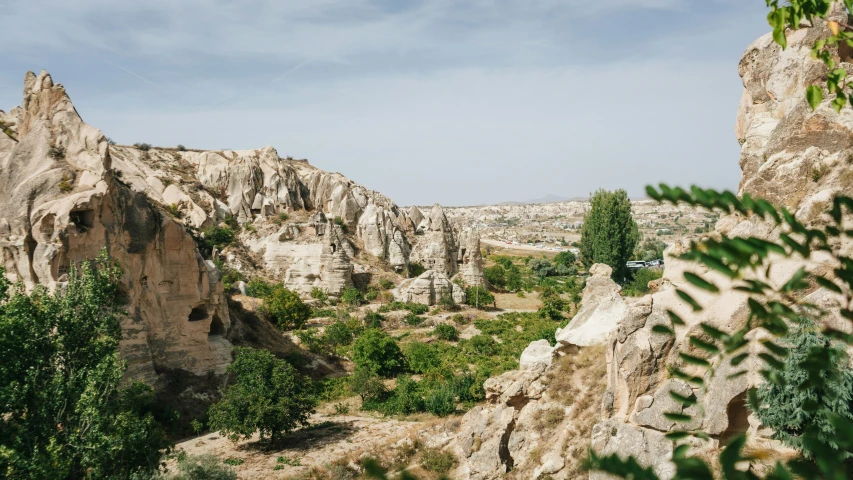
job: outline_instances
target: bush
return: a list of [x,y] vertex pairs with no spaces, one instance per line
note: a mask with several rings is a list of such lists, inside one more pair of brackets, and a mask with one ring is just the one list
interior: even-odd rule
[[354,338],[354,333],[347,323],[338,321],[326,328],[324,335],[327,343],[328,343],[334,347],[347,345],[351,344]]
[[327,294],[319,287],[313,287],[310,293],[310,297],[315,299],[321,302],[327,302],[328,298]]
[[348,379],[350,388],[353,392],[361,397],[363,403],[379,400],[384,397],[387,392],[383,382],[377,373],[367,368],[357,367]]
[[447,324],[441,324],[436,325],[435,329],[435,333],[438,339],[450,341],[454,341],[458,340],[458,330],[454,326]]
[[411,262],[408,266],[406,272],[408,278],[414,278],[418,277],[426,271],[425,267],[421,264],[416,262]]
[[[221,250],[232,243],[235,237],[234,231],[229,227],[217,227],[209,228],[203,231],[201,238],[196,238],[199,250],[205,258],[210,258],[214,247]],[[170,213],[173,207],[170,206]]]
[[382,289],[387,290],[393,289],[395,286],[394,282],[389,279],[385,278],[381,278],[379,281],[379,285]]
[[351,306],[358,306],[362,304],[364,300],[361,293],[358,289],[354,288],[347,288],[342,292],[341,297],[341,301],[345,304]]
[[419,384],[406,375],[399,377],[396,382],[396,386],[387,402],[382,409],[386,414],[407,415],[424,411],[424,400],[422,396]]
[[424,400],[424,405],[426,411],[435,415],[443,417],[455,413],[456,408],[454,391],[451,386],[445,383],[437,386],[426,393]]
[[642,268],[633,273],[633,277],[631,281],[625,285],[622,291],[623,295],[635,297],[644,295],[650,292],[649,282],[658,279],[662,277],[662,271],[657,269],[650,269]]
[[311,381],[297,372],[290,364],[275,357],[268,351],[249,348],[237,348],[235,361],[228,367],[227,372],[235,378],[235,383],[225,389],[222,399],[211,407],[209,413],[209,425],[212,430],[217,430],[232,441],[249,438],[258,431],[261,439],[269,438],[274,442],[299,426],[308,424],[308,417],[314,410],[317,400],[313,393]]
[[226,466],[216,456],[209,454],[203,455],[187,455],[178,458],[177,465],[177,472],[164,478],[171,480],[235,480],[238,478],[236,472],[232,469]]
[[415,314],[410,312],[403,318],[403,322],[411,326],[419,326],[424,322],[424,318]]
[[378,311],[384,313],[401,310],[406,310],[417,315],[421,315],[427,313],[429,310],[428,306],[422,304],[405,302],[393,301],[379,308]]
[[538,259],[533,259],[528,262],[528,266],[534,275],[540,278],[544,278],[555,274],[556,272],[554,265],[550,261],[546,259]]
[[287,289],[282,284],[278,284],[272,287],[271,291],[262,297],[263,301],[261,311],[267,315],[283,330],[301,329],[306,322],[311,316],[312,312],[310,307],[303,302],[297,293]]
[[441,363],[440,354],[434,345],[420,342],[412,342],[405,345],[405,353],[406,361],[410,371],[417,373],[425,373],[430,370],[439,367]]
[[433,448],[428,448],[423,451],[421,463],[425,469],[436,473],[445,474],[453,468],[456,462],[454,455],[452,453]]
[[133,146],[139,150],[146,152],[150,150],[152,146],[150,144],[144,143],[134,143]]
[[403,370],[405,363],[404,357],[397,344],[393,339],[379,329],[368,329],[354,342],[352,359],[356,366],[375,372],[380,375],[389,376]]
[[468,305],[474,306],[476,308],[482,308],[494,303],[495,299],[493,295],[486,289],[480,286],[468,286],[465,290]]
[[499,346],[490,335],[480,334],[472,337],[465,345],[465,349],[470,353],[477,355],[483,355],[487,356],[494,355],[499,352]]
[[347,233],[348,229],[348,226],[344,220],[339,216],[335,216],[333,220],[333,223],[341,228],[344,233]]
[[[847,366],[847,356],[840,344],[809,327],[790,335],[786,340],[790,343],[789,355],[784,361],[784,367],[780,372],[785,385],[765,383],[757,390],[759,408],[755,412],[763,424],[773,429],[775,438],[802,452],[808,457],[815,456],[810,445],[802,441],[801,435],[808,426],[816,426],[819,438],[824,444],[834,445],[838,434],[831,420],[832,416],[839,416],[853,421],[853,372]],[[801,387],[810,375],[807,362],[810,355],[827,353],[834,360],[837,378],[823,387],[808,385]],[[831,378],[832,373],[826,370],[820,370],[819,375],[824,378]]]
[[486,279],[488,283],[496,287],[503,288],[506,284],[506,270],[501,264],[497,264],[490,267],[484,269],[484,274]]
[[373,328],[377,329],[381,328],[383,322],[386,320],[384,316],[376,312],[370,311],[365,315],[364,320],[364,327],[368,329]]
[[273,292],[274,284],[269,283],[259,279],[255,279],[248,282],[247,287],[247,292],[249,296],[257,298],[263,298]]
[[176,148],[177,151],[186,151],[186,147],[184,145],[180,144],[178,144]]

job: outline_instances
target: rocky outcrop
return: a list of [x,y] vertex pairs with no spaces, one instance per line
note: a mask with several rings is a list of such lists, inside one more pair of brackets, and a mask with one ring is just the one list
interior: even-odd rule
[[448,299],[452,300],[456,304],[465,303],[466,299],[464,290],[460,286],[453,283],[445,274],[431,270],[427,270],[417,278],[407,280],[400,284],[396,290],[396,298],[401,301],[407,302],[418,303],[430,306],[435,305]]
[[611,279],[612,268],[604,264],[594,264],[589,271],[591,276],[587,280],[583,293],[583,302],[581,308],[565,328],[556,330],[556,341],[566,345],[586,346],[604,343],[610,334],[618,328],[620,322],[628,309],[627,304],[620,295],[621,287]]
[[127,187],[119,180],[112,169],[110,146],[101,132],[82,121],[62,86],[54,83],[47,73],[26,75],[23,102],[15,123],[14,139],[5,134],[6,141],[0,143],[0,252],[7,276],[22,282],[29,288],[39,283],[53,290],[67,280],[71,265],[92,259],[104,248],[122,266],[121,290],[127,297],[121,352],[129,363],[129,375],[155,383],[158,372],[176,369],[202,375],[209,372],[222,373],[230,360],[230,343],[224,338],[230,320],[215,265],[203,260],[185,227],[164,214],[146,196]]
[[457,261],[459,265],[459,276],[465,285],[480,286],[487,286],[483,269],[483,262],[480,247],[480,236],[474,229],[463,229],[459,237],[459,250],[457,254]]
[[450,222],[440,206],[436,204],[432,208],[427,216],[418,224],[416,232],[418,237],[410,260],[421,263],[425,269],[435,271],[451,277],[457,272],[458,245],[456,235]]

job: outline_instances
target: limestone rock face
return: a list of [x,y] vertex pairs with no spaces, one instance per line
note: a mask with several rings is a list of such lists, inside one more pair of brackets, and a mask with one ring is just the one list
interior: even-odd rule
[[431,270],[427,270],[417,278],[408,280],[402,283],[397,290],[397,297],[400,301],[424,304],[430,306],[437,304],[441,300],[444,295],[449,295],[455,303],[465,303],[465,294],[463,289],[451,281],[445,274]]
[[531,343],[522,353],[519,362],[519,368],[522,370],[535,368],[539,366],[549,367],[553,361],[554,349],[547,340],[543,339]]
[[620,295],[621,287],[610,278],[612,270],[609,266],[602,264],[595,264],[590,269],[590,276],[584,289],[582,307],[565,328],[557,330],[556,337],[559,342],[566,345],[586,346],[604,343],[610,333],[616,330],[628,309],[627,305]]
[[480,249],[480,237],[478,233],[471,229],[464,229],[459,236],[459,250],[457,257],[459,265],[459,275],[466,285],[479,286],[486,286],[485,274],[484,276],[482,255]]
[[66,281],[70,266],[94,258],[103,247],[122,267],[121,289],[128,297],[127,316],[123,322],[122,354],[129,364],[129,375],[154,383],[158,377],[157,372],[178,369],[201,375],[211,371],[222,374],[230,359],[230,343],[224,338],[230,322],[216,268],[199,255],[195,242],[182,226],[163,213],[142,194],[129,189],[117,180],[111,167],[110,146],[101,132],[81,121],[62,85],[54,84],[47,72],[37,76],[29,72],[25,79],[24,99],[16,123],[17,139],[0,145],[0,254],[8,276],[21,281],[29,288],[40,283],[54,290]]
[[437,204],[432,207],[429,214],[420,223],[417,228],[417,241],[413,250],[411,260],[420,263],[428,270],[433,270],[451,277],[457,272],[458,247],[456,235],[450,222],[441,207]]

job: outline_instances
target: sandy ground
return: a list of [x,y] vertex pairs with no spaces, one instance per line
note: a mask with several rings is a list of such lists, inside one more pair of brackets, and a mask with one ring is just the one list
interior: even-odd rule
[[[404,421],[383,417],[374,417],[366,414],[336,415],[318,413],[311,417],[311,424],[319,427],[297,431],[275,448],[257,441],[257,437],[235,444],[216,433],[210,433],[182,441],[175,446],[190,455],[212,454],[220,459],[241,459],[243,463],[233,467],[237,471],[239,479],[280,479],[306,472],[313,466],[320,466],[338,459],[357,456],[366,451],[384,448],[403,438],[411,437],[428,425],[428,421]],[[290,466],[276,460],[280,457],[286,458]],[[357,410],[357,406],[351,406],[351,410]],[[173,462],[167,467],[174,468]]]
[[542,306],[537,292],[525,292],[525,297],[519,297],[516,293],[494,293],[497,308],[504,311],[536,311]]

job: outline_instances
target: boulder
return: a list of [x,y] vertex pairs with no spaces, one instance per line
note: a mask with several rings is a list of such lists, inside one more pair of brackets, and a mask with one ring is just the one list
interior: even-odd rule
[[609,266],[602,264],[595,264],[590,269],[590,276],[583,291],[582,307],[565,328],[556,330],[556,340],[564,345],[586,346],[599,344],[603,344],[611,333],[617,329],[621,320],[628,310],[628,306],[620,295],[621,287],[610,278],[612,270]]

